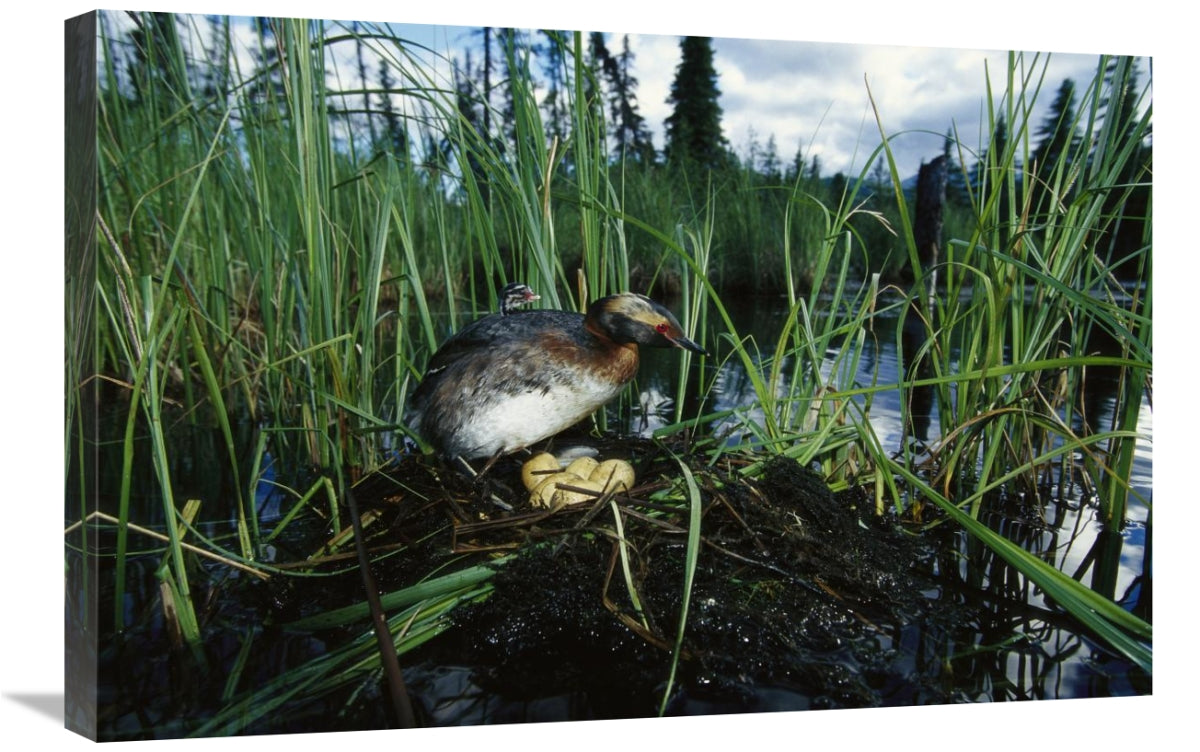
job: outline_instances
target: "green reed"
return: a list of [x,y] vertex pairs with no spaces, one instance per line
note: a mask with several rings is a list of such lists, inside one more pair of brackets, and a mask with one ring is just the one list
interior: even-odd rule
[[[1126,200],[1148,181],[1138,147],[1151,122],[1148,103],[1140,103],[1132,131],[1117,140],[1115,127],[1098,112],[1130,76],[1130,60],[1100,61],[1096,79],[1086,91],[1074,126],[1081,136],[1054,164],[1038,166],[1030,153],[1030,116],[1045,73],[1045,60],[1012,56],[1001,91],[989,91],[989,118],[1009,123],[1009,140],[986,143],[979,179],[969,183],[972,222],[965,237],[951,237],[936,268],[921,268],[908,209],[881,117],[882,153],[889,165],[899,221],[896,227],[857,199],[867,181],[866,171],[849,184],[840,204],[829,208],[796,185],[792,207],[819,206],[826,227],[806,295],[800,294],[789,247],[786,256],[789,310],[776,341],[765,347],[737,333],[714,289],[711,300],[726,327],[719,337],[746,369],[758,411],[732,415],[748,446],[820,463],[831,484],[873,483],[879,509],[888,504],[905,514],[920,515],[923,504],[933,503],[1033,581],[1057,593],[1056,601],[1142,667],[1150,665],[1149,625],[1119,609],[1096,607],[1096,592],[997,537],[975,521],[988,498],[999,492],[1025,492],[1038,499],[1050,483],[1097,498],[1103,521],[1117,530],[1123,522],[1139,414],[1151,367],[1150,331],[1150,239],[1124,263],[1136,263],[1139,283],[1126,292],[1105,253]],[[879,442],[869,422],[872,394],[899,388],[905,406],[912,391],[934,389],[942,438],[920,458],[907,443],[899,454]],[[916,315],[910,303],[933,296],[933,314],[920,320],[927,338],[914,360],[929,362],[926,372],[905,364],[913,375],[897,383],[858,383],[858,362],[869,338],[893,337],[900,352],[904,317]],[[911,290],[880,290],[875,277],[868,284],[852,283],[851,270],[863,217],[881,224],[905,244],[918,278]],[[1112,425],[1100,426],[1086,412],[1087,377],[1103,370],[1116,372],[1120,386]],[[881,313],[893,307],[904,313],[893,332],[875,325]],[[1094,583],[1103,583],[1118,557],[1097,563]],[[1099,352],[1099,332],[1117,342],[1117,352]],[[743,467],[745,475],[758,474],[760,462]],[[722,445],[712,450],[717,456],[739,448]]]
[[[1116,530],[1123,524],[1139,413],[1151,368],[1150,314],[1152,303],[1149,235],[1133,256],[1139,282],[1128,293],[1113,273],[1117,260],[1107,254],[1127,200],[1150,180],[1141,146],[1152,116],[1148,101],[1136,103],[1131,130],[1118,137],[1116,112],[1121,96],[1146,97],[1145,91],[1128,92],[1131,61],[1100,59],[1095,78],[1085,90],[1073,128],[1080,136],[1053,164],[1038,165],[1030,150],[1030,112],[1044,82],[1045,60],[1012,55],[1001,90],[988,89],[988,120],[1009,123],[1009,140],[986,143],[984,166],[971,187],[970,205],[975,219],[967,237],[950,239],[936,271],[941,279],[932,316],[925,320],[927,346],[916,356],[931,365],[925,385],[936,389],[941,438],[925,465],[881,454],[874,457],[880,471],[901,476],[916,502],[930,500],[1036,583],[1057,593],[1056,600],[1087,626],[1148,670],[1149,649],[1126,637],[1122,629],[1148,641],[1151,627],[1121,610],[1096,606],[1092,590],[988,533],[973,521],[990,494],[1001,491],[1029,493],[1036,500],[1052,480],[1067,494],[1072,484],[1099,502],[1102,522]],[[1112,425],[1102,426],[1086,410],[1087,378],[1105,369],[1115,372],[1120,383]],[[1116,556],[1096,563],[1095,583],[1103,581],[1103,569],[1116,566]],[[1101,334],[1117,344],[1113,353],[1098,350]],[[920,282],[910,295],[915,298],[927,294]],[[916,381],[900,385],[903,391],[921,386]],[[935,270],[923,269],[927,281]]]
[[[946,292],[939,296],[929,331],[937,346],[927,352],[935,373],[943,376],[955,370],[995,371],[1010,364],[1040,364],[1012,374],[988,376],[956,383],[953,395],[947,382],[941,383],[942,434],[956,436],[947,451],[944,477],[955,484],[959,472],[980,488],[1011,467],[1028,466],[1026,487],[1036,494],[1039,465],[1031,460],[1057,443],[1083,444],[1087,433],[1099,431],[1095,416],[1083,414],[1083,391],[1090,371],[1106,367],[1097,348],[1101,334],[1117,343],[1115,368],[1123,384],[1116,411],[1118,434],[1107,443],[1106,452],[1085,451],[1107,524],[1120,526],[1129,489],[1126,482],[1133,445],[1136,420],[1150,366],[1150,313],[1152,304],[1148,241],[1137,254],[1139,285],[1126,294],[1103,254],[1121,216],[1112,210],[1150,177],[1143,171],[1139,148],[1152,116],[1148,105],[1132,131],[1118,141],[1113,116],[1100,118],[1101,103],[1111,99],[1109,113],[1129,71],[1130,60],[1116,60],[1111,84],[1104,80],[1109,61],[1104,58],[1079,107],[1077,144],[1052,165],[1036,165],[1029,148],[1029,111],[1040,88],[1045,66],[1015,56],[1009,64],[1009,80],[1001,96],[990,98],[989,118],[1010,122],[1010,139],[987,149],[987,165],[972,203],[976,221],[970,236],[949,242],[942,270]],[[1056,468],[1063,479],[1075,476],[1067,454]],[[958,352],[958,367],[948,359],[953,349]]]
[[[261,535],[254,500],[267,455],[285,467],[309,466],[336,474],[346,467],[369,469],[386,461],[387,433],[397,430],[407,390],[446,331],[436,320],[431,295],[444,295],[453,326],[460,292],[473,300],[482,285],[490,309],[506,269],[531,282],[552,306],[562,292],[576,301],[627,286],[627,267],[614,252],[620,233],[596,205],[615,196],[599,166],[607,163],[602,122],[576,108],[577,135],[569,145],[545,141],[534,91],[528,85],[528,52],[511,46],[506,57],[515,91],[515,129],[522,148],[502,155],[489,135],[478,133],[444,94],[449,87],[416,62],[401,41],[377,28],[340,35],[301,20],[273,21],[259,28],[261,69],[241,72],[234,62],[216,63],[199,78],[229,82],[227,92],[193,91],[195,54],[184,50],[175,28],[146,13],[139,56],[159,62],[131,94],[113,56],[103,55],[101,110],[101,266],[96,280],[102,308],[97,366],[127,399],[118,502],[117,588],[122,587],[134,470],[152,461],[168,530],[175,530],[177,482],[170,469],[180,461],[169,434],[180,425],[212,426],[223,439],[242,557],[256,559]],[[345,125],[335,119],[326,44],[358,38],[422,93],[405,114],[430,141],[450,144],[449,157],[376,153],[365,159],[334,144]],[[581,177],[568,203],[580,213],[587,255],[580,259],[581,287],[556,248],[554,209],[563,199],[552,193],[563,161],[569,159]],[[178,555],[173,575],[181,604],[189,603],[187,574]],[[266,420],[271,426],[266,445],[244,430]],[[579,57],[566,56],[578,76],[584,69]],[[474,279],[479,258],[488,280]],[[577,81],[573,96],[583,99],[585,87]]]
[[[232,692],[239,687],[234,676],[230,677],[230,704],[190,732],[191,737],[240,734],[252,730],[290,701],[323,697],[340,688],[363,684],[364,677],[381,670],[379,652],[372,633],[365,631],[358,637],[261,684],[243,687],[241,692]],[[452,615],[455,608],[487,596],[491,590],[490,579],[496,571],[492,566],[478,566],[429,580],[383,596],[392,615],[388,619],[389,630],[394,637],[397,652],[402,655],[417,648],[452,627]],[[291,629],[304,630],[353,625],[363,620],[366,610],[351,608],[325,614],[290,625]],[[249,630],[244,637],[243,650],[265,636],[261,632]]]
[[[171,432],[185,424],[213,429],[232,497],[202,503],[198,521],[236,519],[236,557],[253,562],[274,532],[264,532],[253,504],[269,460],[284,468],[312,468],[316,478],[278,480],[290,521],[308,504],[336,507],[337,474],[369,471],[385,463],[403,424],[403,402],[439,341],[474,314],[494,309],[496,288],[513,278],[529,282],[549,307],[573,308],[638,281],[677,287],[680,322],[713,356],[699,361],[682,352],[672,432],[719,425],[742,441],[699,443],[713,458],[747,450],[818,463],[833,486],[868,483],[878,502],[915,516],[927,502],[962,524],[1099,633],[1149,637],[1149,626],[1121,622],[1084,592],[985,531],[976,519],[990,492],[1038,488],[1051,473],[1094,491],[1109,525],[1121,525],[1141,399],[1150,379],[1152,298],[1150,238],[1131,260],[1144,284],[1126,293],[1097,244],[1113,235],[1123,216],[1114,207],[1147,182],[1136,146],[1151,126],[1148,102],[1131,138],[1104,116],[1106,59],[1076,112],[1080,140],[1052,164],[1032,165],[1030,112],[1043,87],[1044,65],[1015,55],[987,106],[993,127],[1003,117],[1011,137],[1003,144],[955,145],[961,165],[984,153],[984,170],[969,184],[969,224],[945,243],[926,346],[917,356],[930,375],[897,383],[857,383],[858,364],[872,339],[901,336],[878,325],[883,313],[933,292],[933,269],[918,269],[916,287],[898,291],[863,270],[878,268],[868,238],[888,237],[916,259],[908,206],[892,156],[889,133],[876,153],[888,163],[894,207],[868,200],[866,168],[837,194],[805,177],[765,189],[746,175],[685,175],[614,161],[581,35],[560,36],[571,132],[550,139],[531,79],[528,46],[503,47],[513,141],[504,148],[460,107],[454,83],[429,69],[412,46],[380,26],[341,27],[287,19],[261,29],[261,68],[241,71],[231,57],[212,63],[206,80],[227,82],[213,92],[195,88],[186,71],[197,63],[173,34],[148,34],[146,58],[164,63],[131,97],[112,58],[102,55],[96,368],[121,398],[116,443],[117,599],[124,587],[129,525],[137,515],[137,469],[149,467],[170,544],[166,577],[186,636],[198,639],[187,568],[180,544],[179,457]],[[401,116],[422,142],[401,153],[370,142],[338,108],[362,91],[334,91],[328,81],[349,78],[325,49],[347,39],[388,64],[409,97]],[[873,393],[934,388],[942,438],[924,465],[909,451],[882,446],[869,422]],[[762,343],[737,330],[728,309],[732,297],[716,283],[747,250],[738,236],[757,238],[751,277],[778,277],[787,309],[778,337]],[[1089,373],[1112,368],[1121,384],[1115,424],[1082,431],[1078,420]],[[733,360],[746,371],[755,402],[718,416],[708,400],[718,366]],[[472,89],[461,94],[502,121],[496,104]],[[1096,331],[1114,338],[1116,354],[1095,354]],[[1116,59],[1112,79],[1130,78],[1129,62]],[[1126,640],[1123,648],[1146,664],[1149,656]]]

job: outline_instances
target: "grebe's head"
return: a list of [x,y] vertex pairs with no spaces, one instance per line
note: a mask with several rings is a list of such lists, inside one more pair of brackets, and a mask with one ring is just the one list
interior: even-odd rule
[[498,293],[500,313],[506,315],[512,312],[518,307],[540,299],[527,284],[516,282],[507,284]]
[[708,354],[701,346],[687,338],[675,316],[662,305],[643,295],[632,293],[620,293],[593,301],[588,310],[585,323],[591,331],[621,344],[634,343],[654,347],[678,347],[704,355]]

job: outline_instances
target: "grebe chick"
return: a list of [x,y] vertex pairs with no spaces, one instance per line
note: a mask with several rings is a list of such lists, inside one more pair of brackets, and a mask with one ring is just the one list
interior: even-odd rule
[[681,348],[705,355],[704,348],[687,338],[675,317],[664,306],[640,294],[622,293],[595,300],[585,314],[558,310],[533,310],[514,315],[491,314],[471,323],[450,337],[429,360],[425,376],[413,393],[407,418],[408,426],[445,458],[492,458],[526,448],[577,423],[614,398],[636,374],[639,362],[638,345]]
[[500,315],[507,315],[513,312],[519,307],[540,299],[538,295],[526,284],[518,282],[513,282],[504,286],[498,293],[499,311]]

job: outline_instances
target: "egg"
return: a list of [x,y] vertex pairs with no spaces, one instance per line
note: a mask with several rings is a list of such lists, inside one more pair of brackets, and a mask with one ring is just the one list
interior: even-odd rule
[[523,483],[530,492],[551,474],[560,472],[559,463],[555,456],[547,452],[543,452],[534,456],[524,463],[521,473]]
[[600,464],[596,459],[588,456],[581,456],[570,462],[565,469],[565,472],[573,474],[582,479],[588,479],[592,473]]
[[593,500],[595,496],[582,492],[563,488],[560,486],[570,486],[595,491],[597,495],[601,493],[603,489],[600,484],[590,480],[581,478],[571,473],[561,472],[548,476],[539,484],[535,487],[531,494],[530,500],[533,507],[546,508],[556,510],[570,504],[586,501]]
[[631,465],[627,461],[616,459],[611,459],[600,463],[593,469],[589,476],[590,480],[599,484],[605,491],[622,492],[627,492],[634,487],[635,474]]

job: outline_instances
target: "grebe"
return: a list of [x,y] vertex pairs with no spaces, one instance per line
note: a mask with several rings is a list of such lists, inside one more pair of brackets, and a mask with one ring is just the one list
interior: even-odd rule
[[450,337],[430,359],[424,378],[413,393],[406,418],[410,428],[444,457],[465,459],[490,458],[518,451],[574,425],[614,398],[636,374],[639,362],[638,345],[682,348],[704,355],[706,350],[686,337],[677,319],[661,304],[637,293],[621,293],[595,300],[585,314],[558,310],[526,310],[517,315],[491,314],[471,323]]

